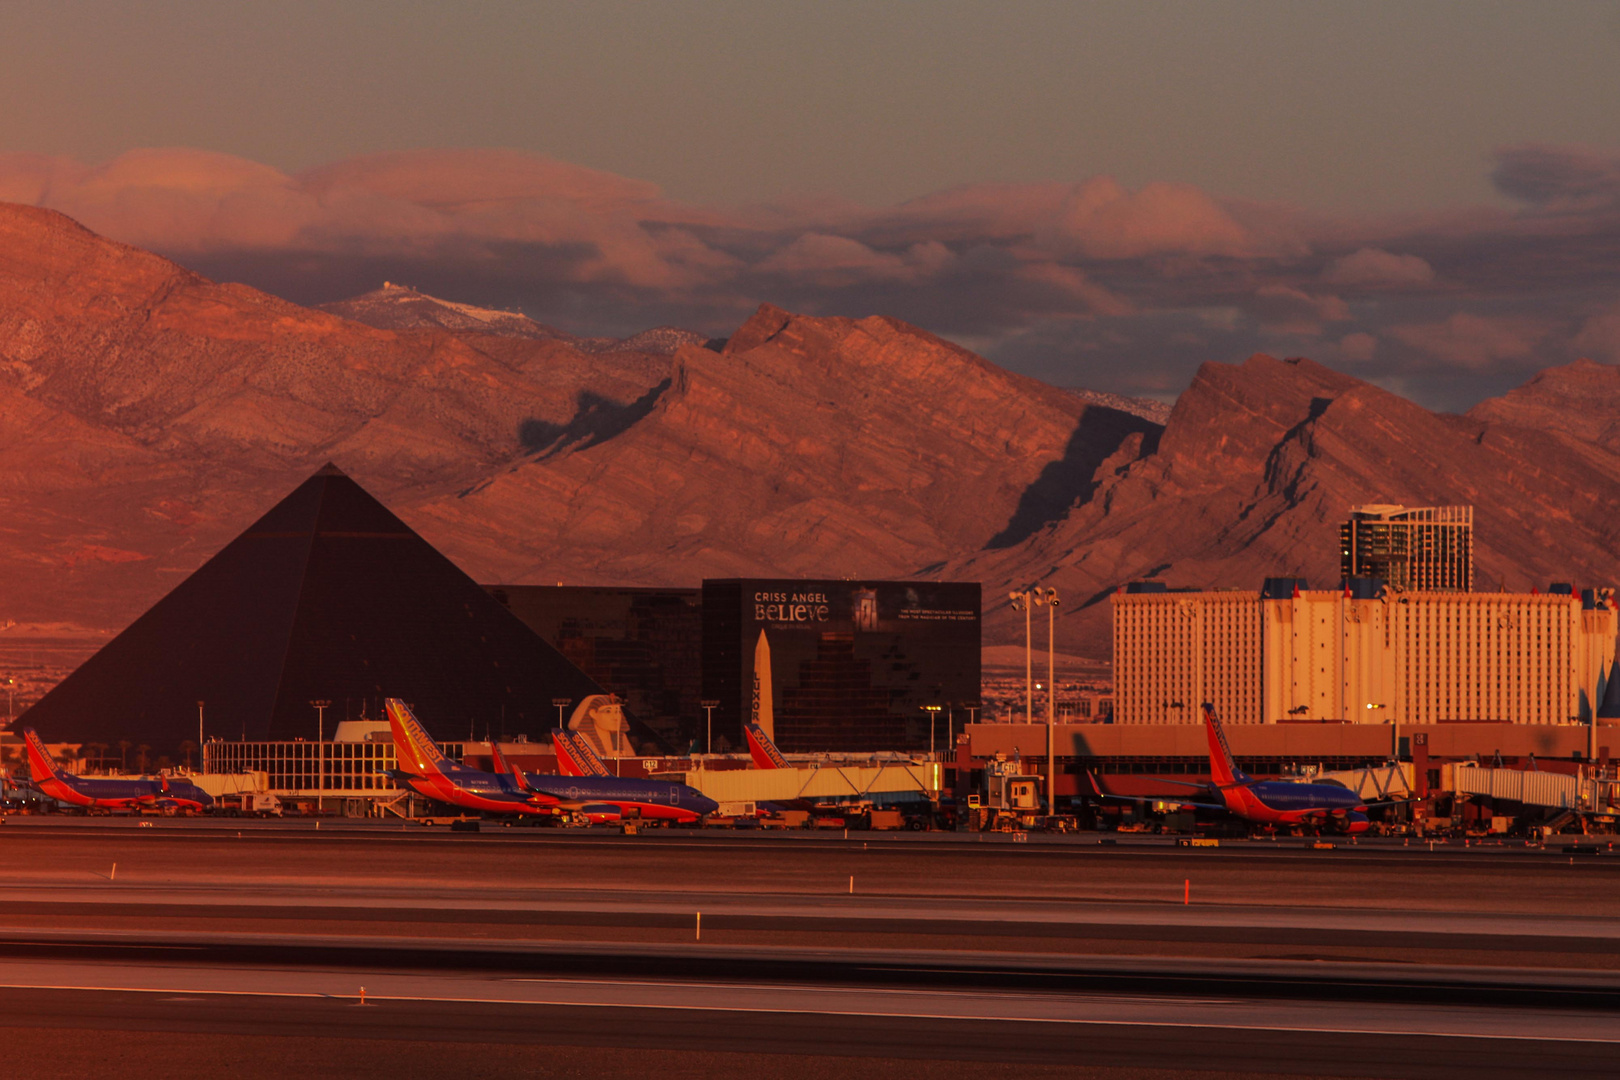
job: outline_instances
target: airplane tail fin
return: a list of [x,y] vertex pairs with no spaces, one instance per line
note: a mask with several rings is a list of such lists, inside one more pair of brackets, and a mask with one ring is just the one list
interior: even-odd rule
[[418,776],[434,776],[443,775],[444,768],[451,763],[421,725],[408,706],[400,699],[388,698],[385,705],[396,748],[396,758],[400,769]]
[[499,743],[491,740],[491,744],[493,771],[498,775],[506,774],[511,776],[519,789],[526,792],[530,790],[528,782],[522,771],[514,764],[507,762],[500,750]]
[[789,769],[789,764],[772,739],[758,723],[748,722],[744,727],[750,753],[756,768],[763,769]]
[[1208,735],[1212,781],[1218,786],[1246,783],[1250,780],[1235,764],[1222,723],[1212,704],[1208,702],[1201,704]]
[[32,782],[37,783],[60,778],[60,774],[54,762],[34,729],[26,728],[23,732]]
[[586,740],[577,732],[562,728],[553,728],[552,733],[553,744],[557,757],[559,771],[565,775],[588,776],[610,776],[609,771]]

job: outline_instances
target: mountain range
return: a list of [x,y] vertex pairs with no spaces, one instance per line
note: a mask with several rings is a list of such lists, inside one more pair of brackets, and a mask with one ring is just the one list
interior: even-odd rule
[[580,338],[513,313],[436,299],[399,285],[312,310],[239,285],[213,283],[155,255],[109,241],[50,211],[0,203],[0,628],[120,629],[325,460],[334,460],[480,581],[691,585],[707,575],[964,578],[985,582],[988,642],[1022,643],[1022,624],[1004,601],[1008,589],[1038,580],[1061,588],[1060,650],[1108,656],[1108,595],[1124,581],[1153,576],[1177,585],[1248,587],[1279,572],[1337,581],[1337,525],[1351,505],[1366,502],[1475,505],[1478,587],[1524,588],[1551,580],[1614,581],[1620,442],[1620,369],[1585,361],[1550,371],[1461,415],[1436,414],[1381,388],[1301,358],[1205,365],[1166,416],[1152,404],[1050,386],[1006,371],[951,343],[893,319],[810,317],[764,305],[724,342],[668,327],[626,339]]

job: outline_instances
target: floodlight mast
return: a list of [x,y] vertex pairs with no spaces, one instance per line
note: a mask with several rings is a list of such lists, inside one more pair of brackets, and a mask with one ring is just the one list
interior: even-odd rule
[[1049,658],[1047,692],[1047,805],[1049,815],[1055,814],[1055,614],[1060,601],[1057,588],[1035,586],[1031,591],[1033,604],[1037,606],[1045,605],[1048,609],[1049,623]]
[[706,713],[706,726],[705,757],[713,754],[712,741],[712,711],[722,703],[717,699],[704,699],[699,703]]
[[1032,592],[1028,590],[1009,592],[1009,598],[1013,609],[1024,613],[1026,617],[1026,723],[1033,724],[1033,690],[1031,628],[1031,612]]
[[329,699],[310,700],[309,704],[316,709],[318,716],[318,736],[317,743],[319,758],[317,786],[317,815],[324,810],[324,792],[326,788],[326,757],[324,737],[324,710],[332,705]]

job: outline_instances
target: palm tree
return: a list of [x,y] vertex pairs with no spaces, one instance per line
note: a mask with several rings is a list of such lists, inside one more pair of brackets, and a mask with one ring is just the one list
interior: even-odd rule
[[148,754],[151,748],[148,744],[140,744],[137,748],[137,763],[139,773],[144,774],[148,771],[147,766]]
[[133,745],[131,741],[126,739],[122,739],[117,742],[121,752],[120,772],[127,773],[127,751]]
[[94,752],[93,758],[94,766],[104,770],[105,768],[105,753],[109,747],[107,743],[87,743],[88,748]]

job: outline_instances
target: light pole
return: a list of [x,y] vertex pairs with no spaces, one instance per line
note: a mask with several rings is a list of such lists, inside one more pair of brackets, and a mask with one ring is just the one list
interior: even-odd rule
[[706,725],[705,756],[712,754],[712,715],[714,708],[718,707],[721,702],[716,699],[704,699],[699,703],[706,713]]
[[[1392,713],[1389,718],[1392,729],[1392,759],[1399,763],[1399,745],[1398,720]],[[1388,707],[1382,703],[1367,703],[1364,707],[1368,710],[1384,710]]]
[[566,726],[563,714],[564,710],[572,703],[572,699],[564,697],[552,698],[552,705],[558,709],[559,718],[558,727],[563,728]]
[[1056,588],[1035,586],[1032,590],[1031,603],[1036,606],[1044,605],[1048,608],[1049,624],[1049,661],[1047,687],[1047,806],[1049,815],[1055,814],[1055,615],[1060,600]]
[[942,707],[936,704],[920,706],[923,710],[927,712],[930,718],[930,761],[935,760],[936,746],[936,725],[938,712],[942,711]]
[[199,767],[203,767],[204,745],[204,709],[205,701],[198,700],[199,737],[198,741]]
[[1033,724],[1033,682],[1032,667],[1031,620],[1032,590],[1009,592],[1009,598],[1014,611],[1022,611],[1026,617],[1026,723]]
[[329,699],[310,700],[309,705],[315,708],[318,714],[318,779],[317,783],[318,799],[317,813],[324,809],[325,771],[324,726],[324,710],[332,704]]

